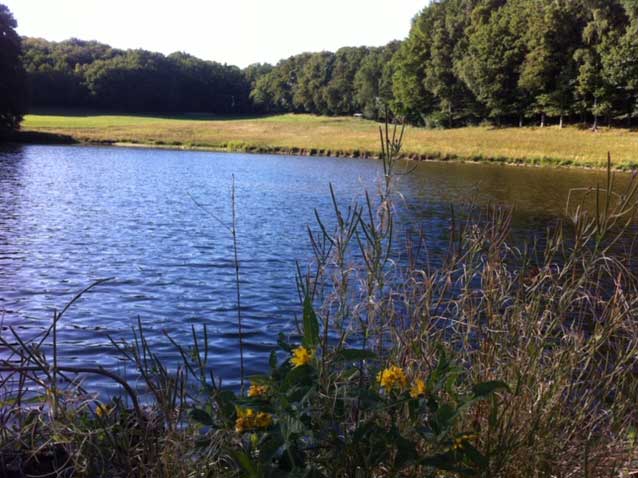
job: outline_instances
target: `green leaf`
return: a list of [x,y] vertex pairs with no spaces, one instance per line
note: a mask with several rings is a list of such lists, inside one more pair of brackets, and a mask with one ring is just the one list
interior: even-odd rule
[[474,385],[473,389],[474,397],[477,398],[483,398],[488,396],[499,390],[505,390],[509,392],[510,390],[509,386],[505,383],[501,381],[489,381]]
[[485,468],[488,464],[488,459],[482,454],[472,445],[468,442],[463,442],[462,449],[463,454],[467,457],[473,462],[481,468]]
[[457,412],[455,408],[448,404],[442,404],[437,410],[434,417],[437,424],[439,428],[438,433],[444,432],[452,426],[452,422],[455,417]]
[[269,364],[270,368],[274,370],[275,369],[277,368],[277,360],[276,351],[274,350],[272,350],[269,357]]
[[304,300],[303,321],[304,332],[303,345],[309,348],[316,348],[319,344],[319,324],[310,297],[306,296]]
[[303,365],[298,367],[293,368],[288,372],[286,376],[284,385],[288,388],[298,385],[312,385],[313,368],[307,365]]
[[217,403],[219,410],[226,419],[230,419],[234,417],[235,411],[235,407],[236,397],[231,391],[225,390],[216,393],[214,397]]
[[204,410],[195,408],[190,411],[189,416],[195,421],[203,425],[212,427],[216,425],[215,424],[213,418]]
[[252,384],[259,385],[270,385],[271,381],[269,377],[264,375],[252,375],[245,378]]
[[395,466],[400,469],[415,462],[418,457],[418,455],[415,444],[402,436],[396,431],[393,441],[397,451],[395,459]]
[[376,354],[370,351],[357,349],[343,349],[338,351],[335,355],[335,360],[342,361],[350,361],[371,360],[375,360],[379,357]]
[[278,340],[277,342],[279,347],[283,350],[290,353],[292,351],[292,347],[290,346],[286,340],[286,337],[281,331],[278,336]]
[[245,473],[243,476],[250,478],[261,478],[263,475],[259,469],[259,467],[254,464],[249,456],[245,452],[241,451],[231,451],[230,454]]

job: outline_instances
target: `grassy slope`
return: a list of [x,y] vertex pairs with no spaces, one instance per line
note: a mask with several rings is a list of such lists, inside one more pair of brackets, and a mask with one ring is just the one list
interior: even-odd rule
[[[23,130],[67,134],[82,142],[131,143],[155,145],[194,147],[240,151],[287,152],[298,152],[310,154],[354,155],[377,152],[378,147],[378,125],[373,122],[351,118],[332,118],[307,115],[285,115],[254,118],[232,119],[197,116],[164,117],[103,115],[44,115],[36,114],[27,116],[23,125]],[[607,153],[611,151],[614,165],[618,168],[638,167],[638,133],[620,129],[602,130],[596,133],[571,127],[561,130],[555,127],[541,128],[507,128],[469,127],[452,130],[431,130],[410,127],[406,137],[404,152],[409,156],[417,155],[422,158],[435,158],[495,161],[561,165],[602,166],[606,161]]]

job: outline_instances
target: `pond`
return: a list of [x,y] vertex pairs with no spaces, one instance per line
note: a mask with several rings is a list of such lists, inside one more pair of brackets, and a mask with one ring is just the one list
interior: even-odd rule
[[[11,325],[28,338],[49,327],[54,309],[61,310],[74,295],[97,279],[111,278],[74,303],[62,320],[59,335],[62,362],[86,365],[97,364],[124,374],[129,373],[108,340],[132,337],[131,329],[140,318],[155,352],[171,364],[178,355],[162,332],[166,331],[180,343],[188,344],[192,326],[208,325],[211,347],[211,362],[217,375],[232,383],[239,375],[239,360],[232,237],[211,215],[230,223],[231,213],[230,185],[235,177],[242,302],[245,333],[247,374],[261,371],[280,331],[291,331],[299,308],[294,276],[296,259],[306,264],[312,256],[305,226],[315,224],[314,209],[323,217],[333,217],[328,185],[332,182],[340,202],[348,204],[361,199],[365,189],[373,190],[383,170],[377,160],[237,154],[105,147],[32,145],[0,149],[0,317],[3,335]],[[515,206],[514,237],[530,239],[541,234],[562,214],[569,189],[605,183],[603,172],[514,167],[495,165],[427,162],[402,165],[415,170],[400,179],[399,188],[405,199],[400,221],[424,226],[432,255],[445,249],[451,205],[496,203]],[[93,383],[104,391],[111,385]]]

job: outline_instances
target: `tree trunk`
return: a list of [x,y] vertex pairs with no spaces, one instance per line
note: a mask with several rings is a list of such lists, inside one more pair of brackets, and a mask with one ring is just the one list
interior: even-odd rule
[[545,124],[545,113],[543,113],[545,112],[541,113],[541,118],[540,127],[543,128],[544,128]]
[[592,131],[597,131],[598,129],[598,116],[596,115],[594,115],[594,122],[592,127]]
[[559,128],[562,129],[563,129],[564,121],[564,116],[561,112],[560,119]]
[[519,115],[519,128],[522,128],[523,126],[523,119],[522,115]]

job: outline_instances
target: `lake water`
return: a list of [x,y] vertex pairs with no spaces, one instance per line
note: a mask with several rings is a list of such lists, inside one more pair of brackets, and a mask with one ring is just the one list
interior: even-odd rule
[[[361,198],[365,189],[373,190],[382,170],[378,160],[237,154],[75,146],[25,146],[0,149],[0,318],[3,335],[11,325],[28,337],[43,331],[51,322],[53,310],[60,310],[75,294],[99,278],[114,278],[90,291],[67,312],[60,326],[61,360],[68,363],[98,364],[127,374],[107,338],[128,338],[139,317],[156,352],[170,363],[178,356],[161,332],[166,329],[177,341],[188,345],[191,326],[208,325],[211,344],[211,362],[217,374],[232,382],[239,374],[232,239],[229,232],[195,204],[195,200],[224,221],[230,221],[231,208],[230,193],[233,174],[236,182],[236,199],[247,373],[261,371],[280,331],[290,331],[299,308],[294,278],[295,260],[305,263],[312,258],[305,226],[314,223],[314,208],[325,218],[332,217],[328,184],[332,181],[340,201],[346,204]],[[401,221],[424,225],[433,255],[445,248],[450,206],[473,200],[477,204],[497,203],[515,205],[514,234],[528,239],[541,234],[562,213],[569,189],[604,183],[600,172],[432,162],[416,164],[416,171],[400,179],[400,189],[405,198]]]

